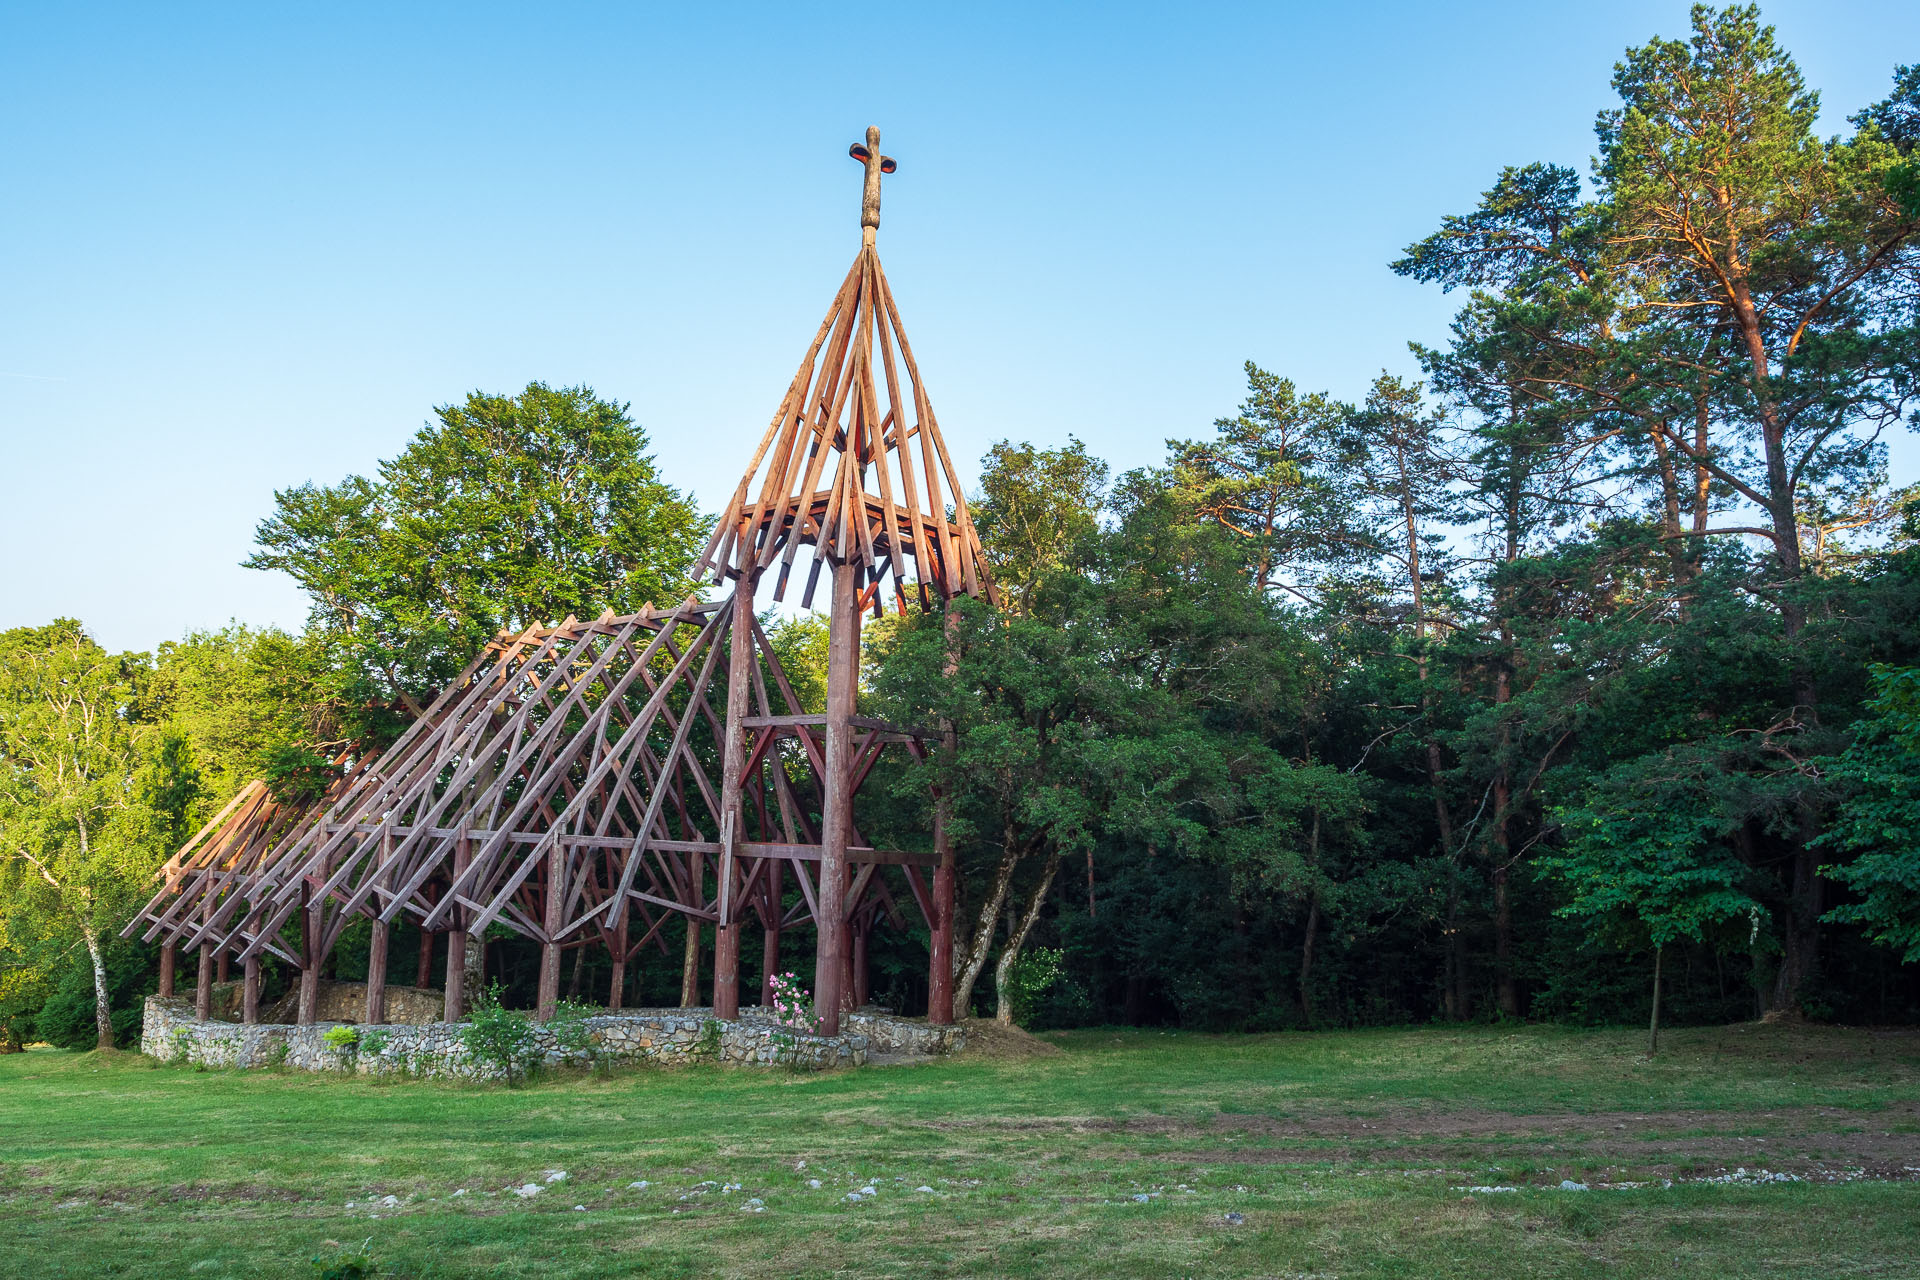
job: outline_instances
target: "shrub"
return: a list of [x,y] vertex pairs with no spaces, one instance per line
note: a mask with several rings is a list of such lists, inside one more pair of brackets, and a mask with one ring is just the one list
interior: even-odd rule
[[787,1066],[790,1072],[799,1070],[798,1035],[815,1030],[812,998],[795,975],[789,972],[776,975],[770,982],[773,997],[772,1010],[776,1022],[781,1029],[774,1032],[771,1038],[776,1061]]
[[371,1253],[369,1236],[358,1249],[350,1252],[344,1250],[330,1255],[315,1255],[311,1262],[319,1280],[367,1280],[378,1275],[378,1266]]
[[322,1039],[327,1046],[343,1053],[351,1053],[359,1043],[359,1031],[352,1026],[340,1025],[331,1028],[323,1034]]
[[770,982],[773,998],[773,1014],[775,1021],[795,1030],[811,1032],[814,1028],[812,998],[792,972],[776,975]]
[[1015,1022],[1023,1026],[1029,1024],[1041,998],[1062,975],[1062,949],[1034,947],[1023,952],[1010,968],[1008,980],[1008,997]]
[[533,1022],[524,1012],[506,1009],[501,1002],[501,988],[496,981],[481,993],[460,1033],[460,1041],[468,1057],[476,1064],[499,1072],[510,1087],[515,1086],[526,1071],[534,1049]]
[[585,1020],[603,1014],[604,1009],[569,1001],[559,1001],[553,1018],[547,1023],[554,1035],[557,1047],[564,1053],[584,1057],[590,1066],[598,1065],[601,1057],[598,1044]]

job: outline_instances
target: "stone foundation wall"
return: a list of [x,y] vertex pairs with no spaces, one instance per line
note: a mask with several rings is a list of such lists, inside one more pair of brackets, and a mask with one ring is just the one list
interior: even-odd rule
[[[958,1028],[941,1028],[873,1014],[853,1014],[841,1036],[827,1037],[797,1033],[747,1010],[736,1022],[716,1021],[708,1009],[652,1009],[593,1016],[575,1023],[533,1024],[529,1062],[547,1067],[588,1067],[598,1062],[682,1065],[700,1061],[813,1070],[865,1064],[870,1052],[931,1054],[956,1051],[965,1041]],[[140,1052],[159,1059],[233,1068],[276,1066],[299,1070],[464,1079],[497,1077],[499,1072],[471,1060],[460,1040],[462,1024],[439,1022],[353,1027],[358,1042],[349,1048],[329,1045],[324,1036],[341,1022],[246,1025],[194,1018],[191,998],[148,996],[145,1005]]]
[[[442,1020],[445,1008],[444,995],[440,990],[388,985],[386,996],[386,1022],[392,1024],[424,1024]],[[321,980],[318,986],[315,1021],[360,1023],[364,1019],[366,1006],[366,983]],[[273,1004],[260,1010],[263,1022],[293,1022],[298,1016],[298,986]],[[234,1019],[238,1019],[238,1006],[236,1002]]]
[[874,1053],[940,1056],[960,1051],[965,1046],[965,1031],[958,1025],[936,1026],[920,1019],[907,1019],[880,1013],[857,1011],[844,1018],[846,1028],[867,1037]]

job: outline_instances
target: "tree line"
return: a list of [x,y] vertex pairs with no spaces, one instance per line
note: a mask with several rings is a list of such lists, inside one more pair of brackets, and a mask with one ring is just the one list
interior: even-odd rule
[[[925,838],[930,786],[948,795],[963,867],[957,993],[971,1007],[1046,1025],[1122,1022],[1241,1028],[1517,1017],[1596,1021],[1646,1018],[1657,992],[1680,1020],[1804,1014],[1854,1021],[1912,1020],[1920,1003],[1920,502],[1888,481],[1887,438],[1908,429],[1920,380],[1920,67],[1897,67],[1889,95],[1822,138],[1816,96],[1754,8],[1695,8],[1689,37],[1631,48],[1616,69],[1591,174],[1549,161],[1514,166],[1390,265],[1463,299],[1444,345],[1414,347],[1421,378],[1382,377],[1351,403],[1249,362],[1245,403],[1150,466],[1116,476],[1083,446],[994,445],[973,506],[1005,603],[869,627],[863,697],[888,719],[953,725],[956,749],[869,782],[861,827],[908,848]],[[250,565],[294,575],[315,603],[302,635],[230,627],[141,655],[106,655],[72,622],[0,636],[0,831],[5,840],[0,1026],[89,1044],[127,1014],[145,959],[110,937],[155,864],[246,779],[265,776],[280,794],[317,794],[336,755],[389,741],[494,629],[679,596],[707,520],[659,477],[625,406],[538,385],[449,407],[376,477],[280,492]],[[875,937],[873,990],[904,1008],[924,998],[924,940]],[[819,691],[820,627],[787,618],[777,640],[803,691]]]

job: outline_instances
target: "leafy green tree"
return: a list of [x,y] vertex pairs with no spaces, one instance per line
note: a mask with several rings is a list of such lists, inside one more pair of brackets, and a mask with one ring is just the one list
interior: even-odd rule
[[1007,608],[1024,613],[1030,595],[1046,575],[1060,571],[1078,543],[1095,529],[1110,474],[1106,463],[1088,455],[1082,442],[1070,438],[1068,445],[1060,450],[1040,450],[1029,444],[994,443],[983,463],[980,492],[970,508]]
[[381,464],[377,480],[354,476],[332,487],[302,486],[276,493],[277,514],[262,522],[248,567],[287,572],[309,593],[315,626],[341,646],[339,702],[393,706],[412,718],[496,631],[678,600],[692,587],[686,572],[709,526],[687,498],[662,481],[626,405],[601,400],[585,387],[553,389],[536,381],[515,397],[471,394],[463,404],[442,406],[398,458]]
[[[1908,298],[1918,221],[1899,197],[1903,129],[1914,87],[1903,71],[1892,98],[1857,117],[1851,138],[1821,139],[1815,132],[1818,101],[1754,8],[1694,8],[1691,40],[1656,40],[1629,51],[1613,77],[1620,105],[1601,114],[1593,199],[1582,203],[1570,171],[1539,165],[1505,171],[1474,214],[1449,219],[1394,267],[1409,275],[1477,290],[1456,332],[1455,372],[1478,365],[1483,384],[1512,386],[1520,417],[1540,421],[1594,465],[1592,492],[1616,537],[1635,503],[1650,505],[1672,573],[1644,564],[1631,609],[1618,593],[1598,603],[1632,631],[1653,613],[1679,625],[1723,584],[1702,581],[1708,539],[1750,536],[1767,549],[1744,566],[1742,588],[1763,608],[1745,623],[1777,638],[1762,658],[1778,683],[1771,697],[1743,688],[1733,707],[1714,708],[1694,721],[1703,759],[1736,769],[1765,761],[1712,743],[1714,732],[1763,733],[1771,748],[1799,761],[1833,750],[1848,686],[1824,687],[1810,626],[1833,608],[1834,576],[1846,568],[1835,535],[1885,528],[1895,507],[1885,496],[1883,432],[1901,423],[1919,386],[1920,342]],[[1796,770],[1798,819],[1769,835],[1789,848],[1781,875],[1789,891],[1771,915],[1784,946],[1773,1002],[1796,1008],[1819,965],[1822,884],[1813,847],[1823,795],[1812,773]],[[1764,771],[1728,787],[1772,785],[1781,780]],[[1771,843],[1756,854],[1769,866],[1782,865]]]
[[67,939],[83,944],[90,961],[97,1047],[110,1049],[116,1042],[105,941],[147,888],[147,877],[166,856],[166,818],[149,802],[148,747],[152,729],[130,718],[145,663],[137,656],[109,654],[88,638],[78,623],[63,619],[48,626],[0,632],[0,901],[6,905],[8,940],[37,939],[43,949]]
[[1684,748],[1627,763],[1583,791],[1583,804],[1563,808],[1556,815],[1566,838],[1563,849],[1540,860],[1543,871],[1562,880],[1571,894],[1559,914],[1586,919],[1597,936],[1622,933],[1644,939],[1656,952],[1649,1051],[1656,1050],[1660,1012],[1660,958],[1665,948],[1683,939],[1701,942],[1713,927],[1735,919],[1759,920],[1763,907],[1746,889],[1751,872],[1728,845],[1728,837],[1769,821],[1791,820],[1792,791],[1744,784],[1749,774],[1726,768],[1700,748]]
[[1169,441],[1170,461],[1165,475],[1152,482],[1197,516],[1240,539],[1251,579],[1261,586],[1305,601],[1313,600],[1318,567],[1365,561],[1373,545],[1358,525],[1335,475],[1343,407],[1324,394],[1301,394],[1293,382],[1247,362],[1248,397],[1235,417],[1217,419],[1212,440]]
[[1857,738],[1838,759],[1825,761],[1828,779],[1845,792],[1830,828],[1816,844],[1858,855],[1850,862],[1823,870],[1859,896],[1857,901],[1841,904],[1826,914],[1829,921],[1862,924],[1871,940],[1899,951],[1905,964],[1920,963],[1920,667],[1883,667],[1875,672],[1871,715]]
[[219,631],[197,632],[159,646],[151,676],[143,684],[138,715],[161,729],[161,749],[181,752],[174,772],[187,780],[192,794],[175,803],[184,824],[195,828],[249,781],[265,778],[278,798],[298,801],[316,799],[333,775],[329,759],[346,746],[359,709],[338,705],[326,635],[315,631],[296,637],[274,628],[253,629],[236,622]]

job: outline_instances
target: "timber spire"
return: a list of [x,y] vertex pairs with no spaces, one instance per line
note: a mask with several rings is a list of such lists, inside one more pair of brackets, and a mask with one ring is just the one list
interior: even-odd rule
[[958,595],[993,596],[978,538],[876,249],[882,175],[897,171],[896,161],[879,153],[879,129],[868,128],[866,143],[851,146],[849,154],[863,165],[862,245],[694,571],[720,584],[730,577],[754,587],[768,570],[775,570],[774,600],[784,599],[800,547],[812,547],[801,604],[810,608],[822,565],[849,564],[857,574],[861,605],[879,611],[888,584],[897,608],[912,599],[931,609]]

